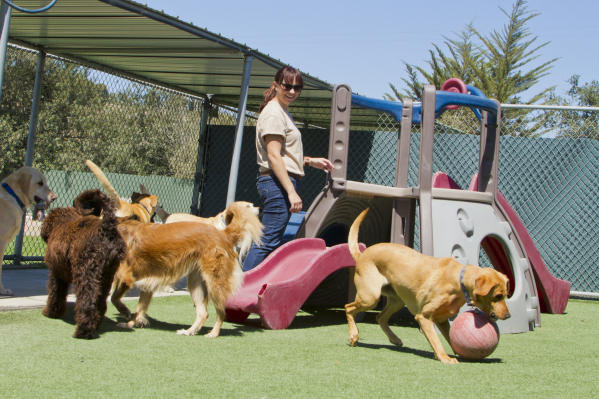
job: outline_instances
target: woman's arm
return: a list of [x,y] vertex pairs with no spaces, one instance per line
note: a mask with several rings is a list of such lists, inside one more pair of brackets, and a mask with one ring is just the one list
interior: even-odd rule
[[283,160],[281,156],[281,153],[283,137],[276,135],[266,135],[264,138],[266,145],[267,153],[270,165],[275,175],[280,182],[287,193],[291,206],[290,210],[293,214],[302,210],[302,201],[295,189],[290,179]]
[[313,158],[306,156],[304,158],[304,165],[306,166],[310,166],[319,169],[323,170],[326,174],[334,169],[334,167],[330,160],[329,160],[325,158]]

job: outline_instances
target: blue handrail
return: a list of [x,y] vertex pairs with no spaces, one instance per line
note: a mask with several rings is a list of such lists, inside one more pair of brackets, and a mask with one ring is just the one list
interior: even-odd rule
[[[481,120],[480,109],[489,112],[494,116],[497,116],[498,109],[497,105],[494,101],[487,99],[483,92],[474,86],[466,85],[470,94],[464,94],[441,91],[436,91],[436,101],[435,118],[439,117],[447,110],[447,106],[455,105],[464,106],[472,109],[478,119]],[[352,105],[356,105],[360,107],[388,113],[394,117],[396,121],[400,122],[402,111],[402,103],[384,100],[373,99],[352,94]],[[419,103],[414,104],[412,123],[417,124],[421,124],[421,109],[422,105]]]
[[52,2],[48,5],[42,8],[35,10],[31,10],[20,7],[12,3],[11,1],[7,0],[3,0],[6,4],[15,9],[23,12],[32,14],[39,13],[46,11],[52,7],[53,6],[54,6],[57,1],[58,0],[52,0]]

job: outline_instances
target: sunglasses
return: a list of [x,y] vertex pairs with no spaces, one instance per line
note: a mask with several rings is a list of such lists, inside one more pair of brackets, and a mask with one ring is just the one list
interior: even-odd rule
[[300,92],[303,88],[303,86],[301,85],[294,85],[283,83],[279,83],[279,84],[283,89],[284,90],[288,92],[292,90],[290,89],[294,89],[295,92]]

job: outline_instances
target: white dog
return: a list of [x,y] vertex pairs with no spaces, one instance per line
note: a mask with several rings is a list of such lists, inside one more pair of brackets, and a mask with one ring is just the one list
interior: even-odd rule
[[[24,166],[3,180],[0,187],[0,253],[3,260],[5,250],[9,243],[13,241],[20,230],[24,214],[27,208],[36,203],[39,209],[46,209],[57,197],[48,186],[44,175],[35,168]],[[1,273],[2,263],[0,263],[0,296],[10,296],[14,294],[9,290],[4,288],[1,281]]]

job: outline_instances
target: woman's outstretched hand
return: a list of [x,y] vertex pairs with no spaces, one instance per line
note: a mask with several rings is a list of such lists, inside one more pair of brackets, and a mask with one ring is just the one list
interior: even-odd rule
[[309,158],[309,166],[319,169],[323,170],[326,174],[334,169],[334,167],[331,161],[325,158]]

